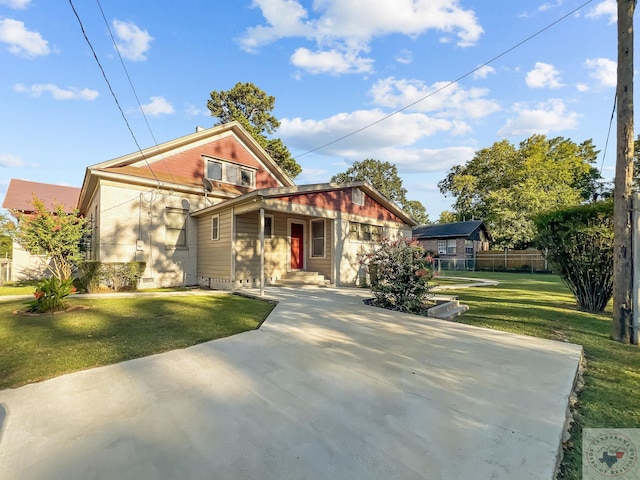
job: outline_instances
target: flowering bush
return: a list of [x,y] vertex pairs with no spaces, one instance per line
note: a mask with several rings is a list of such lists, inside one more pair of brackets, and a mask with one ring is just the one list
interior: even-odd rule
[[69,278],[64,280],[60,280],[54,277],[39,281],[34,294],[35,299],[30,304],[30,311],[42,313],[65,309],[66,307],[66,302],[65,298],[76,290],[73,284],[73,279]]
[[372,283],[371,287],[377,306],[412,313],[421,313],[424,309],[428,294],[431,288],[429,281],[433,278],[432,265],[432,259],[418,242],[405,238],[395,240],[383,239],[378,247],[371,253],[364,255],[362,263],[368,265]]

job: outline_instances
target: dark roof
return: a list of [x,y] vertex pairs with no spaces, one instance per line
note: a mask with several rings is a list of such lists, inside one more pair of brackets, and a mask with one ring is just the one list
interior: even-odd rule
[[473,221],[468,221],[420,226],[413,229],[412,237],[418,239],[441,238],[467,238],[473,235],[476,236],[479,230],[484,230],[488,235],[488,231],[482,220],[471,220]]
[[34,194],[38,199],[43,201],[47,209],[53,211],[54,207],[58,205],[62,205],[65,212],[70,213],[76,208],[80,193],[80,188],[42,183],[15,179],[11,179],[2,207],[9,210],[17,210],[25,212],[32,212]]

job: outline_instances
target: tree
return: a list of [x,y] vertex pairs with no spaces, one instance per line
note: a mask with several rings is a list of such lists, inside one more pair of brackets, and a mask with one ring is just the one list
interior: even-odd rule
[[534,217],[540,213],[578,204],[593,198],[598,190],[600,176],[598,170],[592,166],[599,155],[591,140],[578,144],[562,137],[548,139],[543,135],[533,135],[516,147],[506,140],[494,143],[492,147],[479,150],[467,164],[454,166],[438,185],[442,194],[455,197],[453,209],[458,218],[482,218],[492,232],[498,247],[525,248],[532,245],[535,236]]
[[15,225],[5,214],[0,214],[0,258],[12,258],[12,235],[15,229]]
[[42,201],[35,197],[33,201],[34,211],[28,214],[22,213],[17,214],[18,224],[16,235],[16,239],[25,250],[34,255],[43,255],[48,257],[47,267],[51,273],[58,281],[63,282],[71,277],[73,269],[82,258],[80,245],[83,237],[89,230],[88,222],[76,212],[66,213],[61,205],[54,206],[53,211],[48,211]]
[[445,210],[441,212],[439,217],[437,221],[438,224],[451,223],[457,222],[460,221],[457,215],[449,210]]
[[400,177],[396,166],[388,162],[384,162],[373,159],[364,159],[366,160],[354,162],[352,166],[344,172],[336,174],[331,178],[331,182],[345,183],[357,181],[366,181],[375,187],[381,193],[391,200],[399,205],[417,221],[422,224],[429,224],[429,218],[425,208],[418,200],[409,200],[405,197],[407,192]]
[[211,91],[207,106],[213,116],[219,119],[217,125],[235,121],[239,122],[269,154],[284,171],[292,178],[296,177],[302,170],[301,166],[297,163],[281,140],[276,138],[267,138],[264,133],[273,134],[281,124],[271,113],[275,106],[275,97],[268,95],[252,83],[242,83],[238,82],[230,91]]
[[580,309],[591,311],[604,311],[613,293],[613,201],[607,200],[542,214],[535,218],[537,233],[536,243],[538,248],[546,251],[546,257],[574,295]]

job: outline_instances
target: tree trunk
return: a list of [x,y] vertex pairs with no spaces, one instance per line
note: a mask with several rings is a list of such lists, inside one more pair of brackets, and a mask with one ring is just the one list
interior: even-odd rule
[[618,0],[618,53],[617,76],[617,154],[614,193],[614,247],[613,338],[618,341],[628,343],[632,337],[631,332],[633,306],[632,301],[633,276],[632,265],[632,234],[630,217],[632,209],[632,192],[634,145],[633,100],[633,17],[636,0]]

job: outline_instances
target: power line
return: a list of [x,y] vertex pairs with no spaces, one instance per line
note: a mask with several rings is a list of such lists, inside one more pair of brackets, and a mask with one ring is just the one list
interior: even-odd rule
[[[112,42],[120,60],[121,65],[124,71],[135,98],[143,117],[149,132],[157,149],[158,149],[158,143],[153,132],[143,107],[140,101],[128,71],[124,62],[116,41],[110,27],[102,7],[100,0],[96,0],[104,22],[111,38]],[[168,171],[174,183],[177,183],[162,153],[161,152],[160,156]],[[147,161],[150,171],[151,168]]]
[[587,1],[538,31],[482,64],[464,74],[449,82],[443,86],[411,103],[384,116],[379,119],[334,140],[296,156],[298,158],[322,149],[328,146],[332,145],[352,136],[380,123],[429,98],[458,83],[462,80],[499,59],[528,42],[577,12],[594,0],[587,0]]
[[76,10],[72,0],[69,0],[70,5],[79,23],[83,35],[93,54],[94,58],[98,65],[105,81],[121,115],[138,149],[149,168],[159,187],[160,187],[161,183],[142,152],[142,150],[134,133],[119,102],[117,97],[106,74],[90,41],[87,35],[83,24]]
[[613,122],[616,109],[617,100],[617,96],[614,95],[614,99],[611,117],[610,118],[608,130],[605,145],[603,152],[602,160],[600,170],[600,176],[602,176],[602,173],[608,145],[610,137]]

